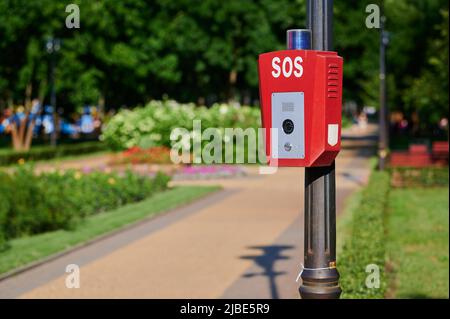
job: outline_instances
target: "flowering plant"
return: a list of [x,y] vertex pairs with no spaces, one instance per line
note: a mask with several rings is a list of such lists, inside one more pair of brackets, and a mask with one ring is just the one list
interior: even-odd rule
[[185,128],[192,131],[193,125],[193,120],[201,120],[202,130],[210,127],[223,128],[233,128],[240,127],[244,129],[250,127],[256,128],[260,126],[260,110],[254,107],[223,104],[215,104],[209,108],[192,104],[181,104],[171,100],[166,101],[153,101],[142,107],[138,107],[132,110],[120,110],[103,128],[103,132],[100,138],[113,150],[120,150],[129,149],[136,146],[143,148],[150,148],[156,146],[171,147],[170,135],[171,131],[176,128]]

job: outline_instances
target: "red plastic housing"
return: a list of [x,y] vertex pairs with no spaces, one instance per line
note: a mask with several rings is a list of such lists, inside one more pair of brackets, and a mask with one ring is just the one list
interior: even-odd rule
[[[291,166],[298,167],[327,166],[331,164],[340,150],[341,140],[342,79],[343,67],[343,59],[335,52],[307,50],[284,50],[261,54],[258,61],[259,81],[262,121],[265,132],[265,142],[267,158],[270,166]],[[272,94],[283,92],[303,92],[304,106],[304,158],[273,158],[271,150],[272,102]],[[282,71],[278,73],[278,67],[282,68],[286,66],[288,77]],[[289,57],[292,63],[283,63],[285,57]],[[273,63],[274,57],[276,64],[275,69]],[[293,61],[297,62],[295,70]]]

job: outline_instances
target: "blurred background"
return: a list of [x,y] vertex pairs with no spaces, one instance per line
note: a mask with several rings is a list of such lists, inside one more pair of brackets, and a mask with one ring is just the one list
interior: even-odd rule
[[[0,0],[0,275],[152,213],[154,209],[167,210],[217,190],[215,185],[238,192],[247,181],[249,189],[271,185],[266,202],[256,192],[254,203],[261,202],[258,212],[269,209],[271,203],[286,202],[286,191],[277,185],[297,185],[301,179],[297,175],[279,173],[280,182],[252,184],[245,176],[256,175],[255,166],[225,165],[174,165],[170,159],[170,132],[177,127],[192,129],[192,120],[200,119],[204,127],[260,127],[257,57],[263,52],[286,49],[286,29],[305,28],[306,0],[119,0],[32,0]],[[334,48],[344,59],[343,126],[343,151],[338,160],[338,211],[344,210],[344,198],[360,188],[365,190],[354,197],[349,209],[375,215],[373,224],[363,222],[367,216],[347,218],[360,218],[361,231],[372,235],[350,241],[364,246],[347,246],[342,268],[344,285],[349,297],[448,297],[448,236],[448,196],[449,76],[448,71],[449,21],[447,0],[334,0]],[[396,291],[390,283],[377,293],[359,289],[366,275],[362,270],[358,281],[349,277],[357,259],[363,269],[365,263],[401,250],[405,234],[419,234],[408,243],[417,259],[391,259],[385,269],[399,269],[398,265],[416,265],[404,274]],[[387,144],[380,149],[387,157],[386,172],[379,172],[372,167],[377,155],[380,104],[386,107]],[[383,219],[384,206],[398,212],[391,225],[392,243],[387,252],[378,250],[384,240]],[[370,13],[366,9],[369,4],[377,4],[385,18],[383,38],[380,29],[367,27],[366,20]],[[380,98],[380,46],[386,50],[386,104]],[[70,3],[78,5],[80,28],[67,28],[65,20],[75,12],[66,10]],[[245,233],[262,234],[268,229],[247,229],[224,237],[222,244]],[[286,208],[286,227],[292,223],[298,211],[297,204]],[[420,273],[436,275],[434,279],[415,280],[417,286],[409,287],[409,278]],[[235,196],[227,205],[248,212],[252,210]],[[204,255],[210,259],[215,247],[194,252],[187,260]],[[190,186],[182,181],[210,179],[207,185]],[[272,258],[274,249],[261,246],[263,241],[253,243]],[[240,282],[228,295],[234,298],[244,291]],[[139,202],[143,205],[132,209],[134,214],[116,211]],[[224,177],[243,178],[239,187],[231,181],[222,181]],[[169,278],[163,272],[171,262],[164,264],[156,278]],[[168,288],[166,296],[198,296],[190,293],[178,295]],[[417,252],[412,248],[417,241],[428,245]],[[112,288],[93,292],[91,296],[115,292]],[[13,289],[0,285],[0,296]],[[436,286],[421,287],[423,281],[434,282]],[[295,272],[298,265],[294,263],[286,275]],[[428,271],[423,271],[423,260],[428,260]],[[192,263],[192,278],[199,265]],[[272,209],[280,219],[284,212]],[[359,209],[363,202],[373,206]],[[420,201],[421,196],[429,196],[429,201]],[[263,258],[258,260],[264,267],[268,267]],[[436,239],[434,247],[427,239]],[[411,220],[418,222],[405,228]],[[421,226],[431,223],[425,231]],[[248,297],[260,292],[250,291]],[[242,237],[242,247],[248,244]],[[206,293],[201,296],[221,296]]]
[[[36,1],[2,0],[0,4],[0,78],[1,146],[11,146],[11,129],[8,124],[13,114],[19,119],[30,112],[38,116],[33,133],[33,143],[42,143],[55,130],[58,144],[70,139],[93,139],[100,134],[100,126],[119,110],[145,104],[152,100],[174,99],[179,102],[189,102],[209,106],[218,102],[236,102],[246,105],[258,106],[258,81],[256,63],[259,53],[285,48],[285,29],[305,26],[305,1],[179,1],[152,1],[138,0],[114,1],[74,1],[80,8],[80,29],[67,29],[65,25],[67,3],[63,1],[43,0]],[[448,132],[448,2],[444,0],[350,1],[335,1],[334,26],[334,47],[345,59],[344,90],[344,111],[349,121],[354,121],[362,110],[372,114],[378,107],[379,81],[379,30],[364,27],[366,16],[365,7],[371,3],[379,4],[384,12],[389,38],[387,53],[387,102],[390,113],[391,130],[396,133],[391,143],[394,148],[405,148],[406,138],[446,139]]]

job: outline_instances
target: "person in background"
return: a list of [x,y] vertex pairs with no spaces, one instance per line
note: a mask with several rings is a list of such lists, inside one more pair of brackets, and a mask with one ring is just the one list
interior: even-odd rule
[[358,117],[358,126],[361,130],[365,130],[367,128],[368,122],[368,118],[365,112],[363,111],[361,111]]
[[42,118],[42,125],[44,129],[44,134],[46,134],[48,135],[52,133],[54,129],[54,128],[53,107],[49,105],[46,105],[44,109],[44,114]]
[[80,123],[79,124],[81,133],[85,134],[89,134],[93,132],[95,128],[94,125],[94,120],[91,114],[91,109],[88,105],[83,108],[83,113],[80,119]]

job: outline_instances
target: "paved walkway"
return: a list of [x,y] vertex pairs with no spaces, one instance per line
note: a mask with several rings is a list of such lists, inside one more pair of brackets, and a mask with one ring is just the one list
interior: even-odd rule
[[[298,298],[296,279],[303,254],[303,168],[283,168],[273,175],[257,175],[257,166],[247,166],[248,177],[218,180],[175,182],[179,184],[221,184],[224,190],[208,198],[161,216],[128,230],[23,273],[0,282],[0,297],[13,298],[182,298]],[[367,147],[375,142],[366,136],[377,128],[371,127],[364,138],[361,132],[348,132],[345,142],[346,150],[342,151],[337,160],[337,205],[339,214],[348,195],[366,182],[370,171],[368,158],[374,151]],[[72,263],[80,265],[81,289],[69,289],[65,287],[65,266]]]

